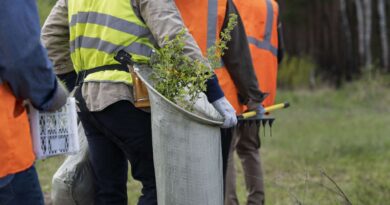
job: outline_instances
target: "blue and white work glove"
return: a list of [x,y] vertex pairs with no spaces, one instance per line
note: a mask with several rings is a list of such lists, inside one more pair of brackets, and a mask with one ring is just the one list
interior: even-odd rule
[[57,87],[55,92],[49,103],[46,107],[47,108],[41,109],[44,111],[53,112],[58,110],[63,106],[66,104],[69,93],[67,90],[66,86],[59,80],[57,78]]
[[251,111],[256,111],[256,117],[261,117],[265,114],[265,110],[261,103],[262,102],[258,102],[250,100],[249,101],[247,104],[248,110]]
[[221,128],[229,128],[235,126],[237,123],[237,119],[235,110],[225,97],[223,97],[213,102],[212,104],[217,111],[224,117],[224,122]]

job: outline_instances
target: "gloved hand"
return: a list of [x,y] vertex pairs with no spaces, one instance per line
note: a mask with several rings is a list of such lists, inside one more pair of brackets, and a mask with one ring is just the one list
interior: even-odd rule
[[212,104],[217,111],[224,117],[224,122],[222,126],[220,127],[225,128],[229,128],[234,126],[237,124],[237,120],[236,113],[234,109],[230,103],[229,103],[225,97],[223,97],[213,102]]
[[57,88],[53,96],[49,105],[46,109],[45,111],[53,112],[59,109],[64,105],[66,104],[67,98],[69,94],[64,84],[59,80],[57,80]]
[[247,102],[248,111],[256,111],[256,117],[261,117],[265,114],[265,110],[261,103],[262,102],[258,102],[250,100],[249,100],[248,104]]

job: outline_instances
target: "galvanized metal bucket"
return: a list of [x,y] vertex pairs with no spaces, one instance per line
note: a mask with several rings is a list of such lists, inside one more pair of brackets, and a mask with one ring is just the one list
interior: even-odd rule
[[193,112],[189,112],[178,106],[167,99],[159,93],[152,87],[152,83],[149,79],[152,70],[144,66],[140,68],[135,65],[135,70],[143,82],[147,85],[151,104],[153,147],[158,199],[158,205],[223,205],[223,188],[222,165],[220,126],[224,118],[207,102],[206,96],[202,94],[195,104]]

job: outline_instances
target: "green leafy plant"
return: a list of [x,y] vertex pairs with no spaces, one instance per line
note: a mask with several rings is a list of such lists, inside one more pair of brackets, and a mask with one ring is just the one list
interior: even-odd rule
[[221,58],[224,54],[224,51],[228,49],[227,43],[232,39],[230,38],[232,38],[230,34],[237,24],[237,15],[235,14],[230,14],[228,24],[226,28],[222,31],[220,35],[220,39],[217,40],[214,45],[207,49],[207,58],[210,63],[211,67],[214,69],[220,67],[221,59]]
[[151,64],[153,71],[151,78],[153,80],[155,89],[168,99],[190,111],[200,92],[206,91],[206,81],[212,77],[213,73],[212,69],[219,67],[221,57],[227,48],[227,42],[231,40],[230,32],[233,30],[237,23],[237,15],[230,15],[228,25],[221,34],[221,38],[214,43],[216,44],[209,48],[207,52],[207,56],[208,62],[204,62],[198,59],[194,60],[185,55],[184,52],[186,37],[184,36],[185,32],[184,27],[175,38],[171,39],[166,38],[165,40],[167,43],[159,50]]

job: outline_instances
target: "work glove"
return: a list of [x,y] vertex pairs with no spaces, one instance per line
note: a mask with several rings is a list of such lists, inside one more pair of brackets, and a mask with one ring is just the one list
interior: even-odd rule
[[229,128],[234,126],[237,124],[237,120],[236,113],[234,109],[230,103],[229,103],[225,97],[223,97],[213,102],[212,104],[217,111],[224,117],[224,122],[221,128]]
[[53,96],[49,105],[44,111],[53,112],[59,109],[64,105],[66,104],[67,98],[69,94],[66,87],[65,86],[60,80],[57,80],[57,88]]
[[258,102],[251,100],[249,100],[248,104],[247,102],[248,111],[256,111],[256,117],[261,117],[265,114],[265,110],[261,103],[262,102]]

